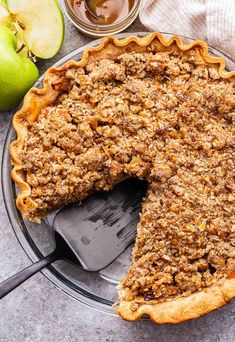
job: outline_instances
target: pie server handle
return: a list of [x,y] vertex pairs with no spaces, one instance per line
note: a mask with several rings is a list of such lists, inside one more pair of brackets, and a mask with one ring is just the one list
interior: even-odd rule
[[20,271],[14,275],[10,277],[1,283],[0,284],[0,299],[2,298],[21,284],[26,280],[30,278],[33,275],[38,272],[45,267],[57,260],[60,259],[60,256],[56,250],[55,251],[31,265]]

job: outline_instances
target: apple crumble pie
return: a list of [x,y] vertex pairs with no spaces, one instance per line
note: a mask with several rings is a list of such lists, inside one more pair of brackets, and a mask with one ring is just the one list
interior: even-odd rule
[[[59,206],[83,199],[94,191],[108,190],[127,177],[137,177],[148,181],[148,192],[142,203],[142,210],[132,257],[133,261],[128,273],[121,283],[119,314],[127,319],[134,320],[147,312],[157,323],[176,322],[200,316],[224,304],[235,295],[234,273],[235,267],[235,76],[225,77],[221,71],[221,61],[212,57],[205,58],[202,53],[206,48],[201,41],[183,48],[179,38],[173,38],[171,42],[155,34],[142,39],[127,42],[118,48],[117,40],[107,39],[101,48],[86,54],[86,63],[71,63],[64,67],[49,71],[45,89],[50,82],[50,96],[40,89],[28,96],[22,110],[15,115],[14,128],[24,127],[20,148],[13,143],[11,153],[15,167],[13,174],[14,180],[23,179],[25,195],[18,206],[24,214],[25,218],[37,222],[51,210]],[[41,95],[41,101],[34,115],[26,117]],[[17,158],[13,155],[17,146]]]

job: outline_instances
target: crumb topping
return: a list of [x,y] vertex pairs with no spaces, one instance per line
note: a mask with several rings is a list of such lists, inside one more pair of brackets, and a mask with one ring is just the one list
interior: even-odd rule
[[38,206],[27,218],[33,220],[46,214],[49,210],[87,197],[91,192],[110,189],[117,183],[128,176],[147,180],[149,185],[146,197],[143,201],[136,242],[133,251],[133,263],[121,286],[128,291],[128,300],[138,297],[140,301],[166,300],[178,296],[188,295],[212,284],[225,276],[227,272],[235,269],[235,79],[222,80],[216,65],[207,65],[199,57],[195,48],[186,52],[177,51],[134,53],[124,53],[115,60],[103,59],[98,62],[88,64],[85,68],[68,69],[65,76],[68,81],[68,88],[54,104],[42,110],[37,120],[29,125],[21,160],[27,181],[32,190],[30,197]]

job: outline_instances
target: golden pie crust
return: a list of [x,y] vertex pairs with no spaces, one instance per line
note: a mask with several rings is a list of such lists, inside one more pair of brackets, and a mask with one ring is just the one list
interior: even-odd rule
[[[158,33],[152,33],[142,38],[130,36],[120,40],[114,37],[107,37],[96,47],[87,48],[84,52],[80,62],[70,61],[58,68],[53,67],[48,69],[44,77],[43,89],[33,88],[25,96],[22,108],[16,113],[13,119],[13,126],[17,135],[17,140],[12,143],[10,147],[10,153],[13,165],[12,178],[17,185],[19,190],[16,202],[18,208],[21,212],[25,216],[36,207],[36,203],[30,198],[31,190],[30,185],[26,182],[19,157],[23,148],[25,138],[27,134],[27,125],[35,121],[43,108],[53,103],[63,90],[64,82],[66,84],[65,73],[69,68],[78,67],[83,67],[92,62],[98,61],[103,58],[114,59],[124,52],[141,52],[148,51],[148,47],[153,47],[157,51],[166,51],[177,49],[184,51],[190,50],[194,47],[198,47],[197,52],[204,61],[208,64],[218,65],[220,76],[225,79],[235,76],[235,72],[229,72],[225,71],[225,62],[223,58],[209,56],[207,44],[203,41],[199,40],[188,44],[184,44],[179,36],[173,36],[169,39]],[[116,312],[125,319],[131,321],[139,319],[142,315],[147,314],[151,319],[157,323],[178,323],[190,319],[196,318],[222,306],[230,301],[235,295],[235,272],[231,272],[226,278],[209,287],[188,296],[162,302],[150,301],[145,303],[142,299],[132,300],[128,300],[129,292],[121,288],[120,293],[120,303]]]
[[120,295],[120,303],[117,311],[121,317],[129,321],[137,320],[143,315],[147,314],[155,322],[159,324],[171,323],[172,324],[179,323],[199,317],[219,308],[228,303],[235,295],[235,272],[233,272],[224,280],[216,283],[216,285],[206,288],[199,292],[194,293],[189,296],[159,303],[139,303],[137,310],[133,311],[132,306],[133,302],[124,299],[128,294],[120,290],[119,297]]

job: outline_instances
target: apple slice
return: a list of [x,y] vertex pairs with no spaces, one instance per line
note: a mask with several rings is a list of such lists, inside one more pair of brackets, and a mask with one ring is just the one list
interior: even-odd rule
[[10,26],[11,22],[11,17],[9,11],[7,10],[6,1],[4,0],[0,0],[0,24],[4,26]]
[[7,0],[8,9],[18,26],[18,30],[28,49],[37,57],[45,59],[53,57],[59,50],[63,42],[64,34],[64,22],[63,15],[58,4],[57,0]]

